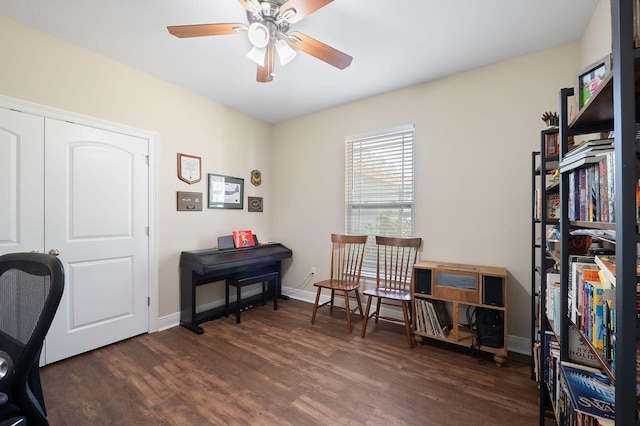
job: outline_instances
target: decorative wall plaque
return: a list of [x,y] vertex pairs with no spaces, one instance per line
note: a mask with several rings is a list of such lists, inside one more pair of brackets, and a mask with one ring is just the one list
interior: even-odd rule
[[199,157],[183,154],[178,153],[178,178],[183,181],[187,183],[192,184],[201,181],[201,158]]
[[252,170],[251,175],[251,182],[254,186],[258,186],[262,183],[262,179],[261,172],[258,170]]
[[263,198],[261,197],[248,197],[248,211],[251,212],[263,212]]
[[183,192],[177,191],[177,211],[202,211],[202,192]]

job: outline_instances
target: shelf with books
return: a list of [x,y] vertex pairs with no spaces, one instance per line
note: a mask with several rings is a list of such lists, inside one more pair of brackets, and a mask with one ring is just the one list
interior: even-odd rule
[[559,425],[613,425],[615,421],[615,389],[609,377],[602,374],[599,370],[581,365],[564,361],[560,361],[558,374],[559,380],[556,404],[559,415]]
[[[499,367],[506,362],[508,352],[507,345],[507,272],[505,268],[426,261],[422,261],[414,265],[412,280],[412,291],[415,314],[413,318],[413,327],[414,335],[419,342],[423,338],[434,339],[494,354],[494,360]],[[490,328],[491,332],[484,332]]]
[[[540,131],[540,150],[532,153],[532,201],[533,209],[531,233],[532,248],[531,259],[531,307],[532,317],[531,336],[539,336],[541,328],[544,332],[547,325],[544,315],[540,316],[540,306],[545,306],[547,295],[546,275],[545,271],[554,266],[557,260],[552,252],[548,250],[549,237],[548,233],[559,226],[560,211],[559,184],[557,169],[559,165],[559,127],[549,127]],[[540,341],[535,337],[532,342],[532,355],[531,378],[536,378],[534,373],[536,358],[535,354],[540,345]]]
[[[640,94],[635,89],[640,69],[635,58],[640,57],[632,44],[634,21],[632,6],[637,2],[612,0],[612,71],[606,76],[602,85],[577,112],[574,119],[569,120],[569,112],[574,103],[574,88],[561,89],[559,118],[560,140],[560,196],[561,202],[559,267],[561,276],[560,315],[553,321],[559,345],[559,359],[562,371],[569,358],[569,334],[576,330],[590,357],[595,359],[599,377],[611,397],[609,401],[597,400],[599,406],[608,407],[609,417],[581,411],[576,391],[581,389],[580,381],[565,380],[571,373],[558,373],[561,391],[555,407],[560,424],[585,421],[589,424],[602,423],[637,424],[638,408],[637,384],[638,340],[638,280],[637,265],[639,236],[637,215],[638,169],[637,117]],[[603,248],[614,250],[616,263],[615,284],[595,262],[595,255],[591,263],[596,269],[586,268],[577,282],[572,284],[569,237],[578,231],[592,232],[594,241],[607,241]],[[575,151],[572,161],[568,138],[613,130],[613,151],[600,150],[599,155],[583,155],[591,162],[583,161]],[[544,424],[546,411],[550,408],[546,398],[540,398],[540,424]],[[544,355],[544,344],[539,351]],[[592,382],[591,387],[602,387]]]

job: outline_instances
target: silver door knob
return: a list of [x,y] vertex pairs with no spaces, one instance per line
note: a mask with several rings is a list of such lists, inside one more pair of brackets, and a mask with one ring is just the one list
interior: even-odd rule
[[58,256],[60,253],[58,249],[50,249],[48,253],[49,255]]

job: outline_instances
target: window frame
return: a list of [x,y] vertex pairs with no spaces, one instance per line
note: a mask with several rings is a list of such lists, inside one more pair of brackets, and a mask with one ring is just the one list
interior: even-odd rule
[[[375,235],[410,238],[414,236],[415,190],[415,125],[404,126],[376,131],[364,134],[345,137],[345,229],[347,234],[356,235],[369,235],[362,270],[362,276],[374,277],[376,273],[376,248]],[[383,176],[389,185],[378,185],[369,178],[369,183],[363,183],[366,179],[366,174],[378,176]],[[396,226],[395,232],[391,232],[390,228],[380,224],[380,218],[387,218],[387,225]],[[376,215],[369,217],[367,222],[366,212]],[[371,221],[377,222],[373,227]]]

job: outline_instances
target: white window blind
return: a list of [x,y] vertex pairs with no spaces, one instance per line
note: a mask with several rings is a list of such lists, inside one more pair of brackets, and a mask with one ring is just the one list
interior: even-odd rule
[[369,235],[362,272],[367,275],[375,274],[376,260],[375,236],[402,237],[413,237],[414,227],[413,215],[414,205],[414,125],[399,128],[389,129],[366,135],[353,136],[346,139],[346,204],[345,222],[347,235]]

